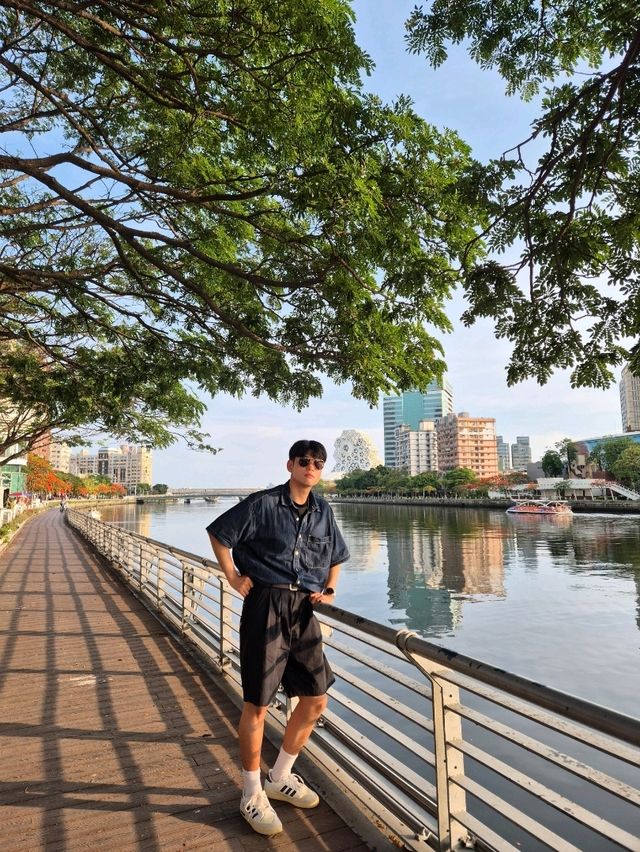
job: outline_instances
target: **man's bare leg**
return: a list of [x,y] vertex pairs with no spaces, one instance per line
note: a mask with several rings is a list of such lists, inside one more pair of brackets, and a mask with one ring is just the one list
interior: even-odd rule
[[312,731],[315,724],[326,708],[327,704],[327,696],[301,696],[287,724],[283,741],[282,747],[289,755],[297,755],[305,745]]
[[243,769],[247,771],[254,771],[259,769],[264,731],[264,725],[268,707],[261,707],[245,701],[239,724],[239,739],[241,760]]
[[327,696],[308,696],[300,698],[287,724],[282,746],[275,764],[265,781],[265,791],[270,799],[286,801],[297,807],[304,808],[313,808],[319,804],[319,796],[305,784],[301,777],[292,772],[294,762],[307,741],[315,723],[325,710],[327,703]]
[[282,825],[276,813],[271,806],[262,788],[260,777],[260,760],[263,737],[265,716],[268,708],[257,706],[247,702],[243,707],[239,727],[239,739],[241,758],[243,769],[243,792],[240,805],[240,812],[256,833],[269,836],[275,835],[282,831]]

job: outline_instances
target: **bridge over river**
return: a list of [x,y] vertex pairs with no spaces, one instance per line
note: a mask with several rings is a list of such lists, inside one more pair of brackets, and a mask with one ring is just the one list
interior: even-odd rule
[[230,487],[224,488],[177,488],[171,489],[165,494],[142,494],[136,495],[135,499],[137,503],[161,502],[181,500],[188,501],[198,499],[203,499],[210,502],[214,502],[218,499],[232,497],[243,498],[261,489],[257,487],[245,488]]

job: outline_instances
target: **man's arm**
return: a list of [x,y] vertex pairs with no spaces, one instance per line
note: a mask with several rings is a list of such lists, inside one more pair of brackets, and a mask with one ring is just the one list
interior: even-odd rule
[[224,545],[209,532],[209,536],[216,559],[226,578],[231,587],[243,597],[247,595],[253,586],[253,583],[250,577],[239,574],[234,564],[231,553],[231,549]]
[[334,594],[324,594],[320,592],[314,592],[309,595],[312,604],[321,603],[335,603],[335,594],[337,590],[337,583],[339,576],[341,565],[337,564],[330,567],[325,584],[325,589],[333,589]]

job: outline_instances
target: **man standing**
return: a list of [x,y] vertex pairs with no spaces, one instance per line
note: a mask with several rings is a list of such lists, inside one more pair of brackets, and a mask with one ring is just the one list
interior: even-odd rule
[[[217,561],[229,584],[244,598],[240,627],[240,660],[244,703],[239,726],[243,787],[240,809],[245,820],[260,834],[273,835],[281,831],[283,826],[268,800],[286,801],[298,807],[313,808],[320,799],[291,769],[327,704],[326,692],[335,679],[323,652],[320,626],[313,612],[313,604],[333,601],[341,563],[350,557],[328,502],[311,492],[319,480],[327,455],[323,444],[313,440],[299,440],[291,447],[286,467],[290,475],[288,483],[253,494],[214,520],[207,528]],[[287,695],[299,699],[287,724],[281,749],[262,789],[260,765],[265,716],[281,681]]]

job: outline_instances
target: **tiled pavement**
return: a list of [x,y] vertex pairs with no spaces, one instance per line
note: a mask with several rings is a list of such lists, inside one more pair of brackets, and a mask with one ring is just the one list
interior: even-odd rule
[[[107,570],[54,510],[30,520],[0,556],[0,851],[5,852],[92,850],[248,850],[270,848],[282,850],[360,850],[367,848],[324,803],[310,813],[282,804],[276,806],[284,825],[283,833],[269,840],[256,835],[239,816],[239,753],[236,732],[239,711],[220,688],[198,669],[149,613]],[[264,754],[270,762],[276,753],[267,743]]]

